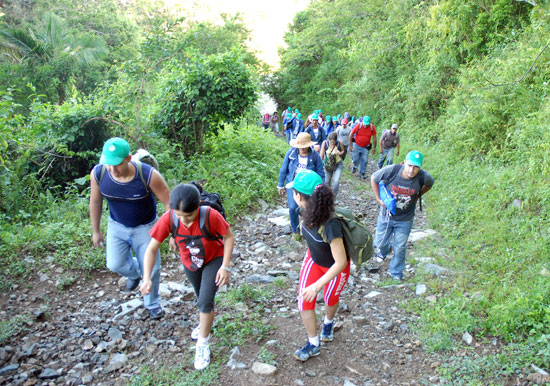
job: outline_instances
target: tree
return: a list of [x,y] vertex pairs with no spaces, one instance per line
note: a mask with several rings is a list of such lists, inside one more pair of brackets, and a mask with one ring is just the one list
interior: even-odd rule
[[63,20],[52,12],[48,12],[43,15],[40,25],[35,29],[6,28],[0,32],[0,52],[12,62],[23,64],[30,68],[43,67],[36,72],[41,74],[44,78],[54,82],[58,97],[58,103],[62,104],[66,97],[66,88],[73,75],[80,69],[90,67],[99,62],[107,53],[107,47],[102,39],[90,34],[79,34],[75,35]]

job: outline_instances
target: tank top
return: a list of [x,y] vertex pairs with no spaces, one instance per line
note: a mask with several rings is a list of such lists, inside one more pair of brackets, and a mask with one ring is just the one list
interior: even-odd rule
[[[110,217],[115,221],[129,227],[134,227],[152,222],[156,217],[156,203],[152,193],[144,185],[140,177],[134,162],[130,163],[136,168],[134,177],[131,181],[122,183],[115,180],[106,169],[101,182],[99,180],[103,165],[99,164],[94,167],[94,175],[96,180],[99,184],[100,192],[107,200],[110,211]],[[148,186],[149,186],[153,170],[153,167],[142,162],[142,168],[143,176]]]

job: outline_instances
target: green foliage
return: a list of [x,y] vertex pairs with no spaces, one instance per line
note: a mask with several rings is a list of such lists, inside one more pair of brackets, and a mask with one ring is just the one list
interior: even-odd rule
[[135,386],[206,386],[215,384],[219,376],[221,366],[217,363],[211,363],[207,368],[201,371],[189,370],[183,365],[167,368],[157,368],[145,367],[141,369],[141,373],[130,380],[130,385]]
[[3,344],[9,341],[16,335],[23,331],[25,331],[28,329],[25,325],[30,322],[30,317],[27,315],[23,315],[21,316],[17,316],[7,320],[0,320],[0,344]]
[[204,135],[211,131],[215,132],[222,124],[234,122],[240,120],[244,111],[248,110],[256,100],[256,92],[257,86],[248,67],[242,63],[242,56],[237,51],[204,57],[190,53],[188,59],[184,62],[173,62],[162,74],[163,82],[159,87],[160,96],[157,103],[160,107],[156,119],[155,126],[171,138],[182,144],[184,152],[189,155],[202,150]]

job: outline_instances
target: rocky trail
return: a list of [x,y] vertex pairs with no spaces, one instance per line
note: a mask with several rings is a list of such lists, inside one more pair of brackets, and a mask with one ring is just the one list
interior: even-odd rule
[[[423,295],[433,302],[424,285],[410,282],[418,266],[407,266],[405,281],[398,284],[387,279],[387,261],[377,270],[368,263],[359,272],[352,266],[352,275],[341,296],[334,341],[322,346],[321,354],[303,363],[294,359],[291,354],[305,343],[307,336],[296,307],[298,275],[306,244],[291,239],[286,204],[281,198],[274,207],[260,201],[257,214],[245,216],[232,226],[237,240],[230,286],[221,290],[218,298],[241,286],[269,291],[269,299],[223,302],[217,306],[215,327],[212,339],[212,366],[219,366],[219,375],[215,383],[225,385],[402,385],[439,384],[437,356],[427,353],[413,331],[415,316],[406,312],[400,303],[405,299]],[[47,270],[35,276],[33,284],[19,286],[14,293],[1,295],[2,321],[18,315],[24,317],[24,328],[9,337],[0,350],[0,384],[21,385],[125,385],[146,366],[152,369],[180,367],[184,373],[193,374],[194,343],[190,338],[191,329],[197,324],[198,316],[193,293],[185,279],[181,262],[170,254],[164,254],[161,291],[165,316],[157,321],[150,320],[138,293],[126,293],[119,290],[125,284],[118,276],[105,270],[84,276],[64,290],[57,289],[56,283],[65,271],[50,260]],[[342,178],[338,204],[350,208],[363,215],[367,224],[374,230],[377,208],[367,181],[361,181],[347,171]],[[264,331],[261,340],[249,339],[232,348],[220,343],[216,328],[221,328],[225,322],[244,327],[252,311],[259,312],[260,324],[254,328]],[[422,213],[418,211],[409,245],[409,258],[414,252],[414,241],[432,234],[426,228]],[[370,159],[369,174],[376,168],[375,160]],[[318,315],[322,315],[323,305],[318,302]]]

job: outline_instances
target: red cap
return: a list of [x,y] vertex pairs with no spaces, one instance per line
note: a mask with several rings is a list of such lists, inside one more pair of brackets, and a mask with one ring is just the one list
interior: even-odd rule
[[347,118],[343,118],[345,119],[342,119],[341,124],[343,125],[347,125],[348,121]]

